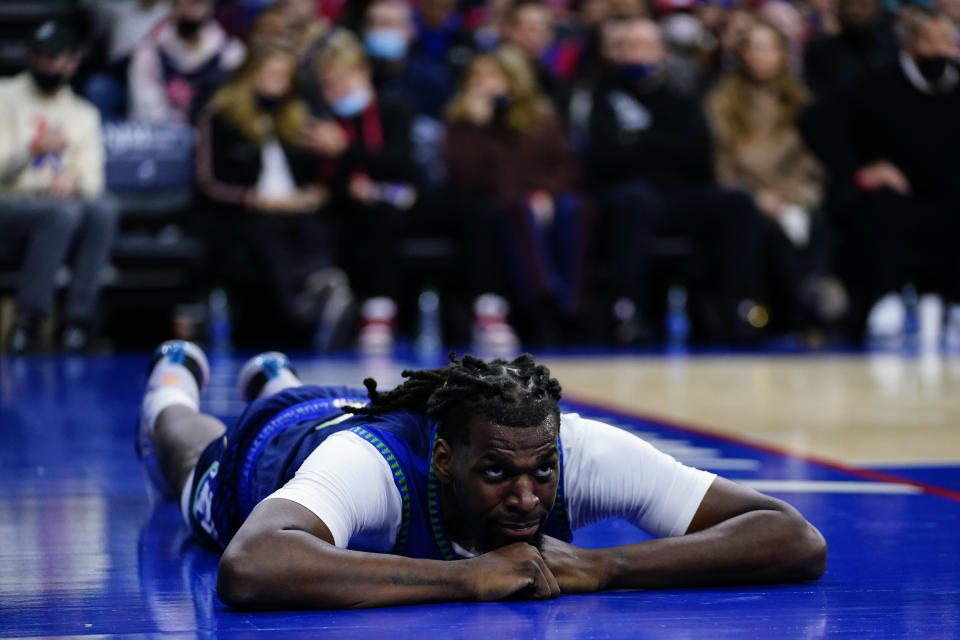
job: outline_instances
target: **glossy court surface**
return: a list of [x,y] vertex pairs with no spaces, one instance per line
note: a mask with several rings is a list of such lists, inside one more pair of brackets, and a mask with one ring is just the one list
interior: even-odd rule
[[[546,357],[571,399],[565,407],[636,432],[683,461],[748,483],[794,504],[823,532],[831,548],[827,574],[816,583],[762,587],[626,592],[561,597],[550,602],[456,603],[361,611],[243,613],[226,609],[214,595],[216,555],[189,542],[173,503],[150,504],[132,445],[147,353],[116,356],[5,358],[0,362],[0,637],[225,637],[334,638],[379,636],[392,639],[437,637],[478,638],[960,638],[960,358],[889,355],[880,363],[865,356],[639,357]],[[309,382],[357,384],[367,374],[394,385],[401,365],[390,361],[323,360],[294,356],[302,377]],[[229,420],[243,409],[232,383],[243,357],[212,357],[213,378],[202,408]],[[610,521],[577,532],[575,544],[603,547],[644,538],[628,524]]]

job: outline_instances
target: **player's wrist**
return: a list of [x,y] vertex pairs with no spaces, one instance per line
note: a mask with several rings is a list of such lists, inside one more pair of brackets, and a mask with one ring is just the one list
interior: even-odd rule
[[596,587],[596,591],[608,590],[615,587],[622,572],[623,558],[616,548],[585,549],[586,556]]

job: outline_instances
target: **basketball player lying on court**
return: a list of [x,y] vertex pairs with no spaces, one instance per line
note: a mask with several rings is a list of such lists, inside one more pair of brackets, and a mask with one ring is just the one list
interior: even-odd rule
[[[137,448],[155,486],[171,496],[180,496],[183,515],[195,536],[223,550],[216,587],[223,603],[240,609],[369,607],[433,601],[546,597],[603,590],[790,582],[816,579],[824,573],[827,549],[823,536],[790,505],[714,475],[684,466],[627,431],[559,411],[560,384],[529,356],[487,363],[467,355],[440,369],[403,372],[407,381],[392,391],[378,392],[374,380],[365,380],[369,394],[343,387],[303,386],[282,354],[266,353],[249,360],[241,372],[241,389],[250,406],[231,429],[196,408],[209,374],[204,353],[192,342],[164,342],[154,356],[141,416]],[[611,516],[626,519],[658,538],[619,547],[589,550],[571,545],[572,531]]]

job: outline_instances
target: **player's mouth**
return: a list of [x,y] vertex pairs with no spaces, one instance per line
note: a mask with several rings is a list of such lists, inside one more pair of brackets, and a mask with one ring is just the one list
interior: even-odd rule
[[540,521],[536,521],[529,523],[499,523],[499,527],[507,538],[515,538],[519,539],[528,538],[534,535],[538,530],[540,526]]

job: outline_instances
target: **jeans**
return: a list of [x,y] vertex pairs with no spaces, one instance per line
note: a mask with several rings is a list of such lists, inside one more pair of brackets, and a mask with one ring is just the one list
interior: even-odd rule
[[74,245],[73,276],[69,285],[65,314],[67,321],[89,322],[95,314],[100,286],[101,272],[109,257],[117,224],[119,208],[115,199],[107,194],[89,200],[73,199],[59,200],[41,196],[19,196],[0,194],[0,244],[6,250],[17,250],[25,243],[18,295],[18,311],[46,315],[52,307],[56,273]]

